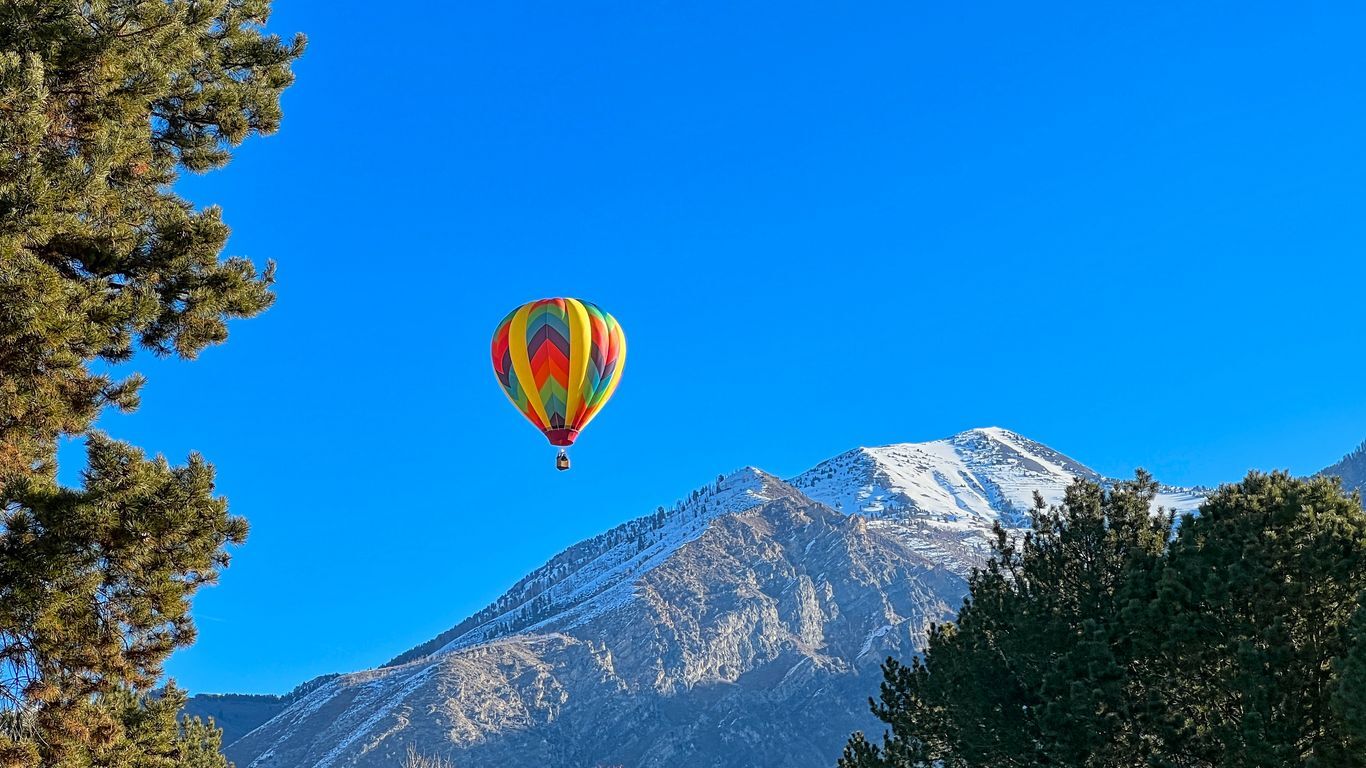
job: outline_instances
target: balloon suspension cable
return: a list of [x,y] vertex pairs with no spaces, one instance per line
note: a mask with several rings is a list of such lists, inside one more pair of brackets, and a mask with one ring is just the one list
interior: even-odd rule
[[556,470],[563,471],[570,469],[570,461],[567,452],[564,448],[560,448],[556,457]]

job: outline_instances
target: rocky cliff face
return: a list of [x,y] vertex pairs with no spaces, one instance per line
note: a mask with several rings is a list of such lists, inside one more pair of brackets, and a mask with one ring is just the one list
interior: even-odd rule
[[[867,697],[878,689],[878,665],[887,655],[908,656],[921,649],[929,624],[950,618],[966,593],[966,577],[986,554],[991,524],[1023,525],[1035,492],[1055,501],[1073,477],[1101,478],[1062,454],[1004,430],[983,428],[937,442],[852,450],[786,483],[753,468],[734,473],[667,513],[645,516],[569,549],[524,579],[490,607],[381,668],[326,680],[229,745],[227,754],[241,767],[395,766],[410,745],[460,766],[676,766],[728,768],[831,766],[849,732],[877,726],[867,711]],[[1174,489],[1160,501],[1179,510],[1197,506],[1199,495]]]

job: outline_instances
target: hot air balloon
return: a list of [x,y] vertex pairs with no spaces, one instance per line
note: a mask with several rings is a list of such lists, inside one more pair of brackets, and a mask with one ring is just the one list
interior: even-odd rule
[[626,347],[624,333],[615,318],[592,303],[572,298],[550,298],[525,303],[506,316],[498,326],[492,341],[492,363],[497,379],[505,394],[522,415],[543,432],[551,444],[560,448],[555,461],[559,470],[569,469],[569,461],[565,448],[573,444],[583,428],[595,417],[617,388],[624,366]]

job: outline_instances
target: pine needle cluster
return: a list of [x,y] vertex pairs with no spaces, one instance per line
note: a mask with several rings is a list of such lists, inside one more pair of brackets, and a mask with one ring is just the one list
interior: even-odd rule
[[[215,728],[175,719],[184,696],[173,689],[151,695],[167,656],[195,639],[189,599],[228,563],[227,546],[244,541],[247,527],[214,492],[214,469],[198,456],[177,467],[92,430],[103,408],[136,409],[142,378],[111,376],[109,365],[128,361],[139,348],[187,359],[226,339],[228,320],[256,315],[270,306],[273,265],[259,271],[249,259],[221,257],[228,232],[217,207],[197,209],[171,189],[180,173],[219,169],[243,140],[279,128],[281,92],[292,83],[291,63],[303,52],[303,37],[287,41],[265,32],[269,0],[8,0],[0,4],[0,766],[220,766]],[[62,487],[56,480],[56,445],[70,436],[86,438],[86,468],[81,488]]]

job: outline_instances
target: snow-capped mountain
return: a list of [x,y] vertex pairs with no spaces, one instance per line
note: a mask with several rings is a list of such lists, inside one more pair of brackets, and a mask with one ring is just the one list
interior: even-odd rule
[[[1065,488],[1075,477],[1106,484],[1112,482],[1082,464],[1046,446],[997,426],[966,431],[942,440],[855,449],[820,464],[789,482],[810,498],[849,513],[858,513],[877,518],[891,517],[906,520],[919,517],[964,528],[989,528],[997,521],[1009,528],[1026,525],[1037,493],[1050,505],[1061,501]],[[1155,503],[1182,513],[1197,508],[1202,495],[1190,489],[1165,488]]]
[[[701,488],[675,508],[641,517],[567,549],[515,585],[494,604],[380,668],[324,680],[230,744],[226,752],[242,768],[397,765],[408,746],[470,766],[830,766],[850,730],[874,727],[865,702],[878,687],[878,663],[889,654],[905,656],[920,650],[930,624],[950,618],[966,593],[966,576],[987,554],[987,533],[993,524],[1025,526],[1035,493],[1056,502],[1074,477],[1109,482],[1076,461],[1007,430],[987,427],[933,442],[855,449],[785,482],[749,467]],[[1171,488],[1159,503],[1183,511],[1199,505],[1199,493]]]
[[438,637],[393,659],[388,665],[399,664],[441,650],[453,650],[512,632],[533,631],[551,619],[569,628],[632,598],[634,577],[653,568],[681,546],[697,538],[715,517],[752,508],[770,499],[769,476],[755,468],[744,468],[692,493],[690,498],[661,515],[657,513],[639,518],[571,547],[521,580],[493,604]]
[[1064,488],[1076,477],[1098,481],[1103,479],[1094,471],[1051,449],[1001,428],[973,429],[943,440],[855,449],[820,464],[790,481],[807,496],[844,511],[880,517],[909,518],[927,516],[966,527],[989,527],[997,520],[1007,525],[1021,525],[1034,505],[1034,493],[1042,493],[1051,504],[1060,500]]

